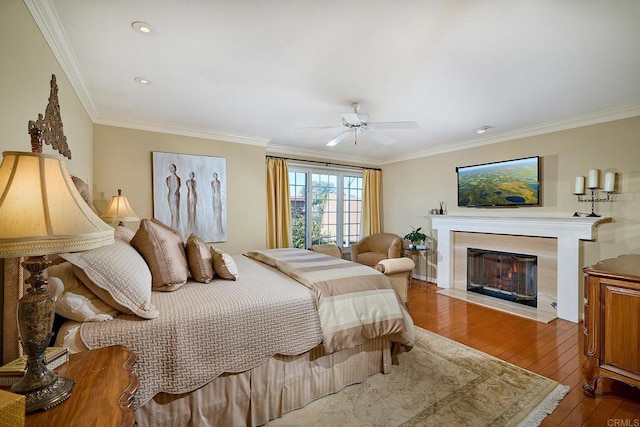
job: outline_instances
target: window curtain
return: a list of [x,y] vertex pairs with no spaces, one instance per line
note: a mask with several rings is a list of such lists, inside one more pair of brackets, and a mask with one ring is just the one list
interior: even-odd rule
[[381,170],[363,169],[363,196],[362,219],[362,237],[364,237],[381,232],[381,206],[380,202],[381,184]]
[[291,247],[292,238],[291,233],[291,203],[289,195],[288,167],[285,159],[266,158],[266,165],[267,205],[267,249]]

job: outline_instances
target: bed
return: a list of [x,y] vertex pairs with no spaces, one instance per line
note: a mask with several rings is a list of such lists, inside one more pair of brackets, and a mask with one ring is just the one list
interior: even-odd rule
[[[77,351],[117,344],[125,345],[136,353],[138,360],[135,370],[141,382],[135,401],[137,425],[144,426],[262,425],[273,419],[379,372],[387,373],[394,355],[411,349],[413,342],[413,322],[387,278],[375,269],[314,252],[296,249],[254,251],[232,256],[211,249],[210,265],[222,264],[223,271],[208,282],[196,281],[191,270],[187,281],[173,279],[185,273],[174,265],[165,272],[165,284],[156,283],[125,300],[116,282],[129,282],[137,274],[141,283],[148,283],[143,263],[153,272],[152,262],[140,263],[140,252],[132,247],[134,235],[117,231],[114,245],[76,254],[62,254],[49,273],[52,286],[56,286],[60,304],[86,282],[94,282],[82,316],[72,312],[57,333],[56,343]],[[19,280],[19,269],[7,261],[5,280]],[[15,337],[9,326],[5,319],[6,338]],[[167,269],[169,262],[154,267]],[[5,295],[5,308],[12,302]],[[110,297],[112,304],[102,304]]]

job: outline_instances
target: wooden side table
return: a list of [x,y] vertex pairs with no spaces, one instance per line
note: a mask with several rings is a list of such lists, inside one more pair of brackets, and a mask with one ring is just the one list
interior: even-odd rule
[[[416,266],[416,274],[419,278],[419,263],[421,254],[424,253],[425,259],[425,281],[428,281],[428,275],[429,253],[429,249],[427,248],[425,249],[403,248],[403,255],[412,259],[417,258],[415,262]],[[413,274],[410,274],[410,284],[412,284]]]
[[25,426],[105,426],[134,426],[135,422],[133,405],[135,393],[139,386],[139,381],[132,369],[137,359],[136,355],[125,346],[111,346],[70,355],[69,361],[56,370],[57,375],[76,380],[71,396],[67,400],[47,411],[41,411],[28,414],[25,420]]

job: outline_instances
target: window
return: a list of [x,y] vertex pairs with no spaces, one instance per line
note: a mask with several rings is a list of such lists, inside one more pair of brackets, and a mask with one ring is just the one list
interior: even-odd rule
[[344,248],[348,247],[360,240],[362,203],[362,175],[360,171],[350,171],[307,168],[299,166],[289,166],[289,180],[291,204],[293,247],[302,248],[307,248],[312,245],[333,243]]

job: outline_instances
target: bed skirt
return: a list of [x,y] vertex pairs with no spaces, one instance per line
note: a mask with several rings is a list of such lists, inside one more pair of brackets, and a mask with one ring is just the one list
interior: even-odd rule
[[295,356],[276,355],[257,367],[244,372],[223,374],[201,388],[190,393],[180,394],[159,393],[136,411],[137,426],[204,426],[241,425],[256,426],[261,425],[288,412],[302,407],[314,400],[336,392],[349,385],[361,382],[375,373],[389,373],[391,361],[390,341],[377,339],[356,347],[331,354],[325,354],[322,344],[303,354]]

